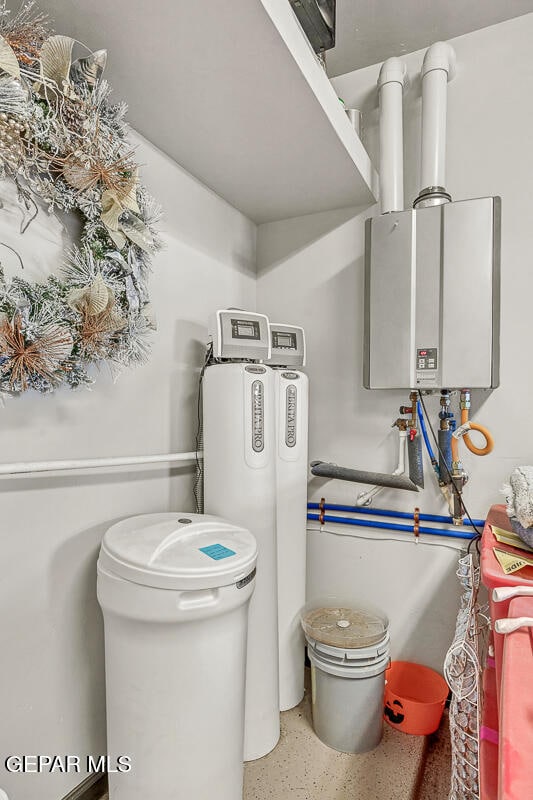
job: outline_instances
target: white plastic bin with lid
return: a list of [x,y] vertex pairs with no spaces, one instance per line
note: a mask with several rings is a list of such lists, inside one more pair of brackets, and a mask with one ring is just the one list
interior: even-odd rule
[[323,600],[318,606],[308,604],[302,612],[302,623],[306,636],[311,664],[313,726],[318,737],[327,745],[341,752],[360,753],[374,749],[381,742],[383,727],[383,703],[385,672],[390,662],[389,654],[390,642],[387,617],[379,613],[339,605],[325,604]]
[[241,800],[243,780],[244,693],[248,605],[254,589],[257,548],[254,537],[246,530],[217,517],[183,513],[161,513],[133,517],[113,525],[104,536],[98,562],[98,598],[103,611],[105,631],[108,753],[113,763],[120,755],[131,758],[130,771],[110,774],[110,800],[212,800],[215,792],[217,800]]

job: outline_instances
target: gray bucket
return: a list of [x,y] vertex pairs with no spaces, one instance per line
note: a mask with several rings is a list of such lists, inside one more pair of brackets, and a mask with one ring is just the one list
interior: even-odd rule
[[308,653],[311,663],[313,724],[315,732],[323,743],[336,750],[347,753],[362,753],[374,749],[381,741],[383,730],[383,699],[385,683],[385,671],[390,663],[388,636],[380,645],[348,651],[342,648],[335,648],[308,639]]

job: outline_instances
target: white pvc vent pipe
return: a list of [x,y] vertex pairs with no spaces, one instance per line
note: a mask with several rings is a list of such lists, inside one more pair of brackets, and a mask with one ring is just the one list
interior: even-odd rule
[[76,470],[95,469],[122,468],[137,465],[146,465],[185,462],[193,462],[197,459],[203,459],[203,452],[190,452],[116,457],[107,457],[84,459],[78,459],[26,462],[16,462],[0,464],[0,477],[24,474],[30,474],[50,472],[71,472]]
[[421,191],[431,187],[445,187],[447,94],[447,84],[455,75],[456,58],[454,49],[447,42],[436,42],[426,51],[422,68],[422,133],[421,156]]
[[380,143],[380,196],[382,213],[404,210],[403,172],[403,92],[406,73],[406,67],[399,58],[391,57],[384,62],[379,73],[378,82],[380,113],[379,139]]

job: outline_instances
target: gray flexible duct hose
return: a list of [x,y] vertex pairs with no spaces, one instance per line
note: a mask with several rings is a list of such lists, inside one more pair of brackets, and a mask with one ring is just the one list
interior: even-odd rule
[[404,475],[394,476],[389,474],[372,472],[341,467],[327,462],[316,461],[311,463],[311,473],[315,476],[349,481],[357,483],[366,484],[413,491],[418,491],[417,485],[408,477]]
[[409,470],[409,477],[415,484],[421,488],[424,488],[423,454],[422,447],[422,436],[417,434],[413,440],[408,438],[407,443]]
[[439,455],[439,471],[441,481],[447,484],[450,484],[450,476],[452,469],[451,441],[452,435],[452,430],[439,430],[438,433]]

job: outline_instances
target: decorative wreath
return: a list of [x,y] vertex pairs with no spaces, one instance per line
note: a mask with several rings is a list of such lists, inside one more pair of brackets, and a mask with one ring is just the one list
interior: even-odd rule
[[160,208],[140,184],[134,154],[127,142],[126,103],[110,104],[110,88],[103,76],[107,53],[101,50],[73,60],[74,38],[52,34],[47,17],[27,1],[13,18],[0,0],[0,178],[13,181],[25,216],[30,219],[21,226],[22,234],[38,213],[43,201],[51,215],[56,211],[77,213],[83,226],[79,246],[72,246],[56,273],[42,283],[31,283],[19,275],[7,281],[0,263],[0,392],[21,393],[29,389],[48,393],[64,382],[73,388],[93,382],[88,366],[104,361],[112,365],[132,365],[147,360],[150,334],[155,327],[146,285],[153,253],[162,246],[154,227],[160,218]]

